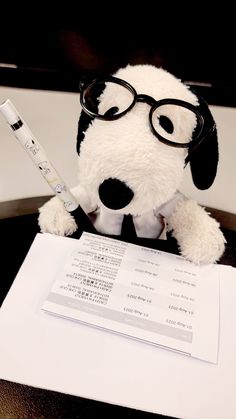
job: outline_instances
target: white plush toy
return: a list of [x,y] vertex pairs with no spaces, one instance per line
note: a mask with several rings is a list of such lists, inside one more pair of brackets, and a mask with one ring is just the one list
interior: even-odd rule
[[[225,240],[217,222],[201,207],[194,201],[183,196],[178,190],[180,186],[186,164],[190,164],[193,181],[198,189],[208,189],[213,182],[216,174],[218,159],[218,150],[216,126],[207,104],[179,80],[165,70],[149,65],[128,66],[117,71],[114,77],[109,77],[88,82],[82,86],[81,97],[82,112],[80,117],[77,141],[78,161],[78,173],[79,185],[71,190],[85,212],[94,214],[94,225],[98,231],[105,234],[121,235],[122,225],[126,215],[131,215],[137,236],[141,237],[156,238],[160,236],[165,226],[177,240],[181,254],[186,258],[196,263],[208,263],[218,261],[223,252]],[[73,218],[65,209],[58,198],[54,197],[40,209],[39,222],[42,231],[62,235],[71,235],[77,227]]]

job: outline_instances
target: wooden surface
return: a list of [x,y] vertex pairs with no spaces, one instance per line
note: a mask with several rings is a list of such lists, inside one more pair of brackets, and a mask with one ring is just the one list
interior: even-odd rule
[[[34,214],[38,212],[38,208],[40,207],[53,196],[38,196],[40,197],[35,197],[9,201],[4,202],[0,202],[0,219],[10,218],[30,214]],[[213,218],[220,222],[221,226],[229,230],[236,231],[236,214],[208,207],[205,207],[207,211],[211,214]]]
[[144,412],[137,410],[109,404],[74,396],[32,387],[3,380],[0,380],[0,418],[3,419],[87,419],[104,419],[121,418],[136,419],[167,418],[165,416]]
[[39,197],[25,198],[23,199],[15,200],[0,202],[0,219],[10,218],[24,215],[37,213],[39,208],[52,197],[50,196],[41,196]]

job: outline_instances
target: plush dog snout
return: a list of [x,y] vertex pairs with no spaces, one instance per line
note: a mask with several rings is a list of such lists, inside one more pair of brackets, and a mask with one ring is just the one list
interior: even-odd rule
[[117,179],[113,178],[109,178],[104,181],[99,187],[99,195],[100,199],[104,205],[108,208],[115,210],[121,209],[128,205],[131,201],[134,195],[133,191],[123,182]]

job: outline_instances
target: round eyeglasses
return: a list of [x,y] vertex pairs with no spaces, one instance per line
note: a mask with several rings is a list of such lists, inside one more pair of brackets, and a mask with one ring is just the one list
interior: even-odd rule
[[136,90],[127,82],[121,79],[111,76],[99,79],[96,79],[91,82],[81,86],[80,102],[83,109],[89,116],[106,121],[113,121],[118,119],[125,115],[134,107],[137,102],[143,102],[150,105],[149,118],[150,127],[152,132],[161,142],[174,147],[186,148],[195,145],[201,141],[204,124],[204,119],[195,106],[182,100],[167,98],[156,101],[153,97],[145,94],[137,94]]

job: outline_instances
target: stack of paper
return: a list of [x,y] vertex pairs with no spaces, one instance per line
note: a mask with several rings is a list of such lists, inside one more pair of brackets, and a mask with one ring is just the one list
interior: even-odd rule
[[[103,238],[86,234],[79,240],[38,234],[0,311],[0,378],[29,385],[170,416],[194,418],[236,418],[235,394],[236,388],[236,333],[235,329],[236,307],[235,303],[236,287],[236,277],[234,268],[219,265],[195,266],[180,257]],[[220,312],[219,307],[219,282],[220,286]]]
[[171,349],[212,362],[217,362],[218,344],[219,312],[219,267],[212,265],[204,266],[197,266],[185,260],[181,257],[88,233],[84,233],[81,239],[75,243],[73,248],[56,274],[55,281],[43,307],[47,311],[128,336]]

